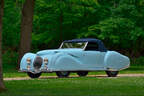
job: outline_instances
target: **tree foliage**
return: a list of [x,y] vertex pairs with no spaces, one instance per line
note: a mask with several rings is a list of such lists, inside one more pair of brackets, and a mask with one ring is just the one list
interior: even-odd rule
[[[143,46],[144,46],[144,19],[144,0],[36,0],[35,3],[34,15],[34,19],[33,23],[34,25],[32,35],[32,52],[35,52],[39,50],[52,48],[56,48],[60,45],[61,41],[69,39],[78,38],[97,38],[103,40],[109,50],[116,50],[121,52],[132,57],[137,57],[143,55],[144,50]],[[3,46],[4,52],[2,53],[7,53],[6,50],[13,51],[18,51],[19,47],[18,45],[20,40],[20,22],[21,12],[22,6],[25,0],[15,0],[17,1],[9,0],[5,0],[5,7],[4,25],[3,42],[4,48]]]

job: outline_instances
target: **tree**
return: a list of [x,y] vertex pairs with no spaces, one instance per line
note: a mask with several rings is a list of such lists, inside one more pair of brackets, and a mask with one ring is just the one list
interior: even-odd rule
[[20,37],[21,35],[20,42],[19,56],[18,65],[18,69],[19,67],[20,61],[22,57],[25,53],[30,51],[31,47],[31,43],[32,33],[33,22],[34,8],[35,0],[26,0],[23,6],[22,11],[21,26],[21,32]]
[[5,90],[5,85],[4,87],[3,79],[2,66],[2,20],[3,14],[4,4],[4,0],[0,0],[0,92],[4,90]]
[[60,33],[60,40],[62,43],[63,39],[63,10],[61,6],[62,4],[62,0],[60,0],[60,6],[59,4],[60,10],[60,15],[59,19],[60,27],[59,29]]

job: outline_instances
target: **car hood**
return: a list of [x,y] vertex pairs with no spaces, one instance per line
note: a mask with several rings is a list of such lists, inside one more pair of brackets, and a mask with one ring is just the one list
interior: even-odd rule
[[70,48],[66,49],[59,49],[47,50],[43,50],[36,53],[38,56],[47,55],[58,53],[62,52],[65,53],[71,53],[83,51],[83,49],[75,48]]

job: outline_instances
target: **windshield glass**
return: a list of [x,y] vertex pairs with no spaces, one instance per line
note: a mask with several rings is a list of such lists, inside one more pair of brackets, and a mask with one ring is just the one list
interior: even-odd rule
[[67,42],[69,43],[66,42],[62,44],[60,48],[62,49],[67,48],[79,48],[84,49],[85,46],[87,42],[81,42],[75,43]]

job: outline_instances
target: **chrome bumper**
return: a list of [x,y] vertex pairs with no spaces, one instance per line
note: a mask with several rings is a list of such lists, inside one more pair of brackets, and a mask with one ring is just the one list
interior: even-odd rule
[[17,71],[20,72],[24,72],[28,73],[26,72],[37,73],[52,73],[52,71],[48,70],[40,69],[42,70],[30,70],[24,69],[22,70]]

